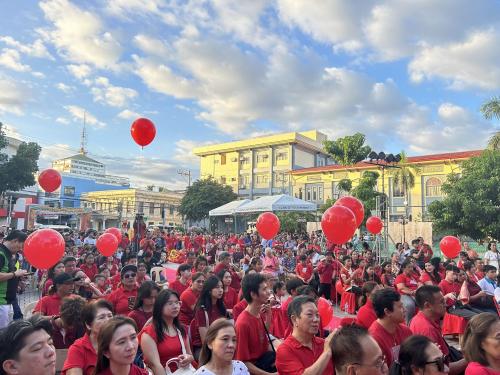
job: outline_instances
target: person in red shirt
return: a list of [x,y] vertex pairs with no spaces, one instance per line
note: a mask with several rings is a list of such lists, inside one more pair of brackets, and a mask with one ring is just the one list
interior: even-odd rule
[[200,272],[206,274],[208,270],[208,259],[203,256],[198,256],[195,261],[194,264],[194,266],[192,270],[193,273]]
[[74,297],[64,299],[60,309],[60,316],[55,316],[50,320],[52,325],[52,331],[51,335],[55,349],[67,349],[78,339],[82,337],[85,333],[85,328],[81,317],[81,313],[87,302],[86,300],[78,296],[72,296]]
[[[144,354],[144,361],[152,371],[154,375],[165,375],[165,366],[167,361],[173,358],[180,358],[179,367],[187,367],[193,360],[187,334],[187,328],[179,322],[179,317],[181,302],[176,292],[168,289],[164,289],[159,293],[154,305],[152,322],[144,327],[139,337],[141,347]],[[176,371],[177,367],[174,363],[169,364],[170,371]]]
[[297,264],[296,269],[296,276],[301,279],[304,283],[308,284],[313,278],[313,268],[312,264],[308,261],[308,259],[306,255],[301,255],[300,258],[300,262]]
[[113,306],[116,315],[128,315],[133,308],[137,297],[137,285],[136,283],[137,267],[133,265],[127,265],[121,269],[121,286],[120,286],[110,294],[105,297]]
[[154,242],[151,238],[151,234],[149,233],[147,233],[145,238],[142,239],[139,244],[140,248],[143,252],[143,253],[147,253],[148,252],[153,253],[155,249],[155,244]]
[[192,275],[191,271],[192,267],[187,264],[181,264],[177,270],[177,278],[169,284],[169,289],[176,291],[178,295],[182,295],[183,292],[189,287]]
[[60,314],[60,307],[62,303],[63,298],[70,296],[74,289],[74,280],[70,275],[66,273],[62,273],[54,277],[53,281],[54,283],[50,290],[48,295],[39,300],[34,309],[33,308],[33,313],[39,313],[44,316],[56,316]]
[[334,271],[333,262],[333,255],[331,252],[327,252],[325,258],[319,262],[317,267],[317,271],[319,275],[320,282],[319,297],[324,296],[327,300],[331,300],[331,290],[333,278]]
[[288,308],[288,318],[292,321],[293,331],[279,347],[276,353],[276,367],[280,375],[301,375],[309,372],[317,374],[329,375],[333,375],[333,369],[332,354],[330,344],[333,336],[333,332],[325,340],[316,336],[319,329],[320,318],[314,298],[307,296],[297,296],[290,304]]
[[415,275],[414,268],[414,261],[408,257],[402,264],[400,274],[396,278],[394,282],[397,290],[401,295],[401,301],[404,305],[406,322],[408,325],[415,312],[415,304],[414,297],[416,290],[418,287],[418,280]]
[[291,302],[296,295],[297,297],[297,289],[305,284],[301,279],[297,278],[292,278],[286,282],[286,289],[289,296],[281,305],[282,320],[287,323],[287,327],[285,330],[285,334],[284,339],[287,335],[291,333],[293,329],[292,324],[288,317],[288,307]]
[[234,321],[237,322],[237,320],[239,316],[246,308],[248,306],[248,302],[243,298],[234,306],[232,312]]
[[224,290],[224,304],[228,312],[232,313],[233,308],[238,302],[238,293],[235,289],[230,286],[232,278],[231,273],[227,270],[223,270],[216,275],[221,279],[223,284]]
[[498,363],[498,340],[500,337],[500,323],[497,314],[485,313],[472,318],[467,327],[464,334],[462,348],[464,353],[465,359],[469,362],[464,375],[496,375],[500,374],[500,366]]
[[148,371],[139,367],[133,363],[138,349],[137,327],[135,325],[134,321],[129,318],[123,317],[113,317],[105,326],[101,331],[98,337],[98,343],[97,362],[95,370],[95,375],[110,375],[117,374],[140,375],[148,375]]
[[[440,288],[436,286],[424,285],[417,290],[416,297],[417,304],[419,311],[410,324],[410,328],[413,334],[426,336],[434,343],[438,346],[441,351],[443,356],[449,355],[449,347],[442,334],[440,322],[446,311],[445,298],[441,292]],[[461,374],[465,369],[467,362],[463,359],[458,361],[449,363],[450,370],[450,374]]]
[[405,320],[404,311],[404,307],[401,301],[401,295],[391,288],[386,288],[378,291],[373,294],[372,299],[373,307],[377,317],[377,320],[373,322],[369,329],[369,332],[379,345],[385,357],[385,362],[389,368],[394,361],[398,359],[400,344],[408,337],[412,335],[411,330],[403,324]]
[[377,318],[376,314],[373,307],[372,298],[373,294],[378,290],[382,288],[380,285],[373,281],[369,281],[364,284],[362,288],[362,298],[365,302],[361,304],[357,314],[357,323],[368,330],[371,325]]
[[139,331],[143,328],[145,324],[152,316],[154,304],[157,296],[160,291],[160,287],[156,283],[152,281],[146,281],[139,287],[135,304],[132,311],[127,316],[134,320],[136,324]]
[[245,275],[242,281],[242,285],[243,295],[248,304],[247,308],[241,313],[236,322],[236,332],[238,345],[235,357],[244,363],[251,374],[266,375],[276,373],[275,360],[272,360],[275,351],[279,346],[279,340],[270,341],[267,331],[261,312],[267,303],[270,296],[270,292],[266,279],[262,274],[255,273]]
[[113,317],[113,307],[107,300],[98,300],[94,302],[87,304],[82,311],[82,317],[87,329],[87,333],[81,338],[77,340],[69,347],[67,357],[64,363],[62,371],[62,375],[93,375],[94,369],[96,365],[97,357],[97,338],[103,324]]
[[98,274],[98,269],[96,264],[95,263],[95,259],[93,253],[87,253],[84,258],[84,262],[85,263],[80,266],[80,270],[83,271],[90,280],[94,280],[95,275]]
[[438,285],[441,281],[441,277],[438,270],[436,270],[433,264],[429,261],[427,261],[424,266],[424,270],[422,272],[419,280],[422,285]]
[[181,305],[180,310],[179,319],[182,324],[189,326],[191,322],[194,317],[194,310],[200,294],[203,288],[206,278],[204,274],[200,273],[195,273],[197,274],[192,275],[192,281],[191,286],[184,291],[180,296]]

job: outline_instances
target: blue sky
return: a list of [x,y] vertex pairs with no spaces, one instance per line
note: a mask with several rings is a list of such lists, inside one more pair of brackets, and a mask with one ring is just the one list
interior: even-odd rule
[[[500,2],[493,0],[411,0],[350,1],[332,0],[251,0],[100,0],[78,1],[56,0],[32,1],[1,2],[0,47],[0,120],[7,125],[9,134],[39,142],[43,148],[40,166],[44,169],[53,159],[67,156],[77,151],[84,109],[87,114],[89,155],[107,164],[109,174],[129,175],[135,185],[155,184],[172,188],[183,188],[187,182],[175,172],[181,167],[198,171],[198,160],[190,153],[194,146],[283,131],[319,129],[333,138],[359,131],[367,135],[368,143],[378,150],[419,154],[482,148],[500,124],[483,120],[477,111],[484,100],[500,93]],[[149,117],[157,126],[157,138],[142,151],[130,138],[130,125],[137,116]]]

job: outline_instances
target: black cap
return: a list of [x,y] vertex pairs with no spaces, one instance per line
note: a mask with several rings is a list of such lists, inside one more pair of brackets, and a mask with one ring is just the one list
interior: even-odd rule
[[120,275],[121,273],[121,278],[123,278],[123,276],[126,272],[131,271],[137,273],[137,266],[133,265],[125,265],[121,270]]
[[54,277],[53,281],[54,285],[59,285],[69,283],[73,283],[74,281],[73,277],[67,273],[63,273]]

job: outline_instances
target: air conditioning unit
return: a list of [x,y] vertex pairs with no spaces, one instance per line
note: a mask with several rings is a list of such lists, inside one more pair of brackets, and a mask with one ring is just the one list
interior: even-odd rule
[[244,157],[240,157],[240,161],[244,161],[247,159]]
[[238,158],[233,158],[232,157],[231,162],[237,162],[238,160]]
[[232,183],[233,182],[236,181],[236,178],[232,177],[234,178],[231,178]]
[[267,155],[263,155],[263,158],[266,159],[270,156],[266,154]]

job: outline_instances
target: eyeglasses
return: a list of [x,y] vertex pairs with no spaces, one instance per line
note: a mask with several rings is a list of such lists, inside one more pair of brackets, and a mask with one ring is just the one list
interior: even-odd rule
[[123,277],[125,279],[130,278],[134,278],[136,277],[136,273],[126,273],[128,274],[124,274]]
[[439,372],[443,372],[445,368],[446,358],[446,356],[442,356],[444,357],[437,358],[437,359],[433,361],[425,362],[426,365],[431,364],[435,364]]
[[383,371],[387,369],[386,364],[386,357],[384,356],[382,356],[378,358],[376,362],[372,364],[352,363],[354,365],[369,367],[372,367],[376,369],[381,372],[386,372],[388,371]]

